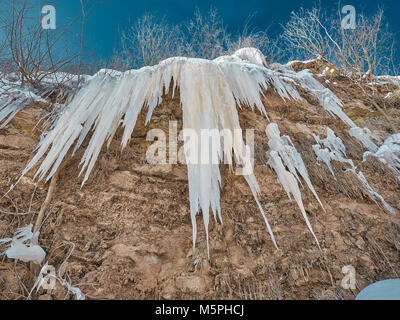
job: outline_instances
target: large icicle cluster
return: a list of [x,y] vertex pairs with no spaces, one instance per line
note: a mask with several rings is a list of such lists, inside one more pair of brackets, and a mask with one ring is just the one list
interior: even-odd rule
[[[163,95],[168,93],[172,82],[172,96],[178,86],[180,90],[181,106],[183,110],[183,129],[194,129],[198,133],[203,129],[231,130],[240,129],[237,107],[248,106],[268,117],[262,101],[263,91],[271,87],[284,99],[302,99],[296,88],[297,84],[318,98],[324,108],[353,127],[352,121],[341,110],[342,103],[330,90],[325,88],[306,71],[297,73],[289,67],[282,66],[264,67],[265,59],[261,52],[250,47],[240,50],[231,56],[224,56],[212,61],[207,60],[177,57],[168,59],[155,66],[119,73],[101,71],[88,81],[69,104],[54,127],[41,141],[33,158],[23,172],[23,176],[43,159],[35,176],[39,180],[51,178],[58,168],[69,150],[74,146],[73,153],[79,148],[90,131],[94,131],[81,161],[83,177],[82,185],[87,180],[94,166],[104,142],[110,143],[118,127],[123,126],[122,149],[126,146],[130,138],[140,112],[147,108],[147,123],[151,120],[153,111],[162,101]],[[190,164],[187,147],[185,143],[185,151],[188,173],[191,215],[193,226],[193,246],[196,239],[196,216],[201,209],[206,230],[208,230],[210,206],[214,216],[221,218],[220,199],[220,173],[218,164]],[[242,152],[245,148],[241,135],[228,142],[224,141],[224,146],[211,151],[210,159],[234,159],[239,166],[247,162]],[[252,191],[272,237],[272,232],[257,197],[260,191],[255,175],[244,176]],[[304,165],[294,158],[298,170],[315,194],[306,174]]]
[[308,173],[301,156],[292,143],[290,137],[280,135],[280,131],[276,123],[272,123],[267,126],[266,133],[268,140],[269,149],[267,152],[268,164],[277,174],[279,182],[285,190],[289,198],[291,193],[293,195],[299,207],[308,227],[318,244],[319,245],[318,240],[314,233],[310,224],[303,205],[302,198],[298,183],[301,183],[298,173],[299,173],[323,209],[323,206],[310,180]]
[[346,170],[352,172],[362,184],[369,194],[372,200],[377,203],[377,200],[381,201],[384,206],[391,214],[395,214],[395,210],[388,204],[380,194],[376,192],[374,188],[370,185],[361,171],[357,172],[357,168],[354,164],[352,160],[346,158],[346,149],[341,139],[335,135],[334,131],[327,127],[327,138],[322,139],[318,136],[314,135],[317,144],[312,147],[316,155],[318,160],[325,163],[336,180],[334,172],[331,165],[331,161],[334,160],[340,162],[349,164],[350,168]]

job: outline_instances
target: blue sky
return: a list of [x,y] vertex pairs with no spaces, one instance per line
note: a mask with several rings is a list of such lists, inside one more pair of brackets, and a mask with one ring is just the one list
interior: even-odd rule
[[[166,16],[169,23],[180,23],[190,18],[197,6],[205,14],[211,6],[216,7],[223,18],[225,24],[230,32],[234,33],[242,28],[247,17],[255,13],[252,22],[252,26],[259,30],[269,29],[272,34],[280,32],[280,24],[284,24],[289,18],[291,10],[297,10],[302,6],[306,8],[312,7],[316,0],[221,0],[217,1],[203,0],[148,0],[144,1],[126,0],[94,0],[93,4],[87,20],[85,35],[85,45],[100,57],[107,57],[118,43],[118,30],[128,27],[133,20],[145,13],[151,13],[157,16]],[[353,5],[357,10],[369,14],[375,12],[380,5],[386,9],[386,16],[392,31],[397,33],[398,44],[400,41],[400,0],[350,0],[341,2],[342,6],[349,4]],[[80,0],[46,0],[45,4],[52,4],[56,7],[58,22],[68,21],[80,11]],[[322,7],[333,12],[337,12],[338,6],[338,1],[320,0]]]

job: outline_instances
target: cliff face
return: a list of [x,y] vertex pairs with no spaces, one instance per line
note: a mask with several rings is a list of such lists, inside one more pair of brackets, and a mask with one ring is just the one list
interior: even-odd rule
[[[205,231],[199,215],[196,249],[192,251],[192,227],[189,212],[187,169],[184,165],[148,165],[145,156],[151,142],[145,140],[147,131],[156,127],[168,132],[169,121],[178,121],[178,128],[182,128],[182,113],[178,96],[166,96],[161,106],[155,109],[149,126],[145,126],[145,115],[140,115],[131,142],[121,154],[122,130],[118,130],[108,150],[104,146],[92,174],[84,187],[80,189],[79,163],[84,151],[80,149],[60,173],[58,184],[41,230],[40,245],[46,250],[50,264],[58,268],[72,251],[63,273],[69,275],[72,284],[80,288],[88,298],[105,299],[351,299],[367,285],[378,280],[399,277],[400,271],[399,251],[400,247],[399,203],[400,183],[391,169],[373,156],[362,162],[366,150],[360,142],[349,135],[349,127],[342,121],[331,116],[308,94],[303,101],[283,100],[272,90],[267,90],[263,102],[271,122],[277,123],[282,134],[288,136],[302,156],[312,182],[325,208],[324,212],[307,186],[301,189],[304,205],[312,227],[321,244],[321,251],[317,246],[302,217],[295,201],[289,199],[277,180],[275,172],[266,164],[268,145],[265,129],[270,122],[265,117],[246,108],[239,111],[241,128],[255,130],[255,173],[261,189],[260,202],[266,212],[280,250],[275,249],[250,190],[243,177],[232,174],[227,166],[221,166],[221,204],[223,224],[210,220],[209,240],[211,257],[208,261]],[[384,114],[366,99],[357,84],[337,75],[331,66],[326,73],[324,62],[317,61],[306,64],[299,62],[292,66],[297,71],[310,68],[321,83],[332,90],[344,103],[344,112],[360,127],[366,127],[383,140],[400,129],[399,92],[392,85],[379,85],[375,95],[378,106],[384,106]],[[44,115],[43,109],[34,104],[17,115],[0,133],[0,190],[3,195],[17,179],[31,157],[40,137],[37,121]],[[34,221],[46,196],[48,185],[34,183],[30,172],[7,197],[0,201],[0,238],[10,237],[16,229]],[[347,154],[371,185],[398,214],[392,216],[379,201],[374,202],[364,187],[343,162],[331,161],[336,180],[325,164],[318,162],[312,148],[316,144],[313,134],[325,139],[327,126],[344,142]],[[27,264],[17,263],[15,270],[11,260],[3,257],[0,266],[0,299],[17,299],[27,295],[21,283],[29,289],[36,281]],[[356,290],[346,290],[340,285],[343,278],[342,267],[352,265],[356,272]],[[49,293],[42,289],[32,296],[36,299],[64,299],[68,296],[64,287],[59,286]]]

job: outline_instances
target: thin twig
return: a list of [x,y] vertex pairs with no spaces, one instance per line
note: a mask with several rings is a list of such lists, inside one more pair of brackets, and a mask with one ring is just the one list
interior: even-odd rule
[[41,227],[44,216],[45,213],[52,199],[54,191],[56,187],[59,175],[60,169],[61,171],[61,166],[60,166],[55,173],[51,179],[51,181],[47,194],[46,198],[41,208],[37,218],[36,221],[33,231],[35,233],[39,231]]

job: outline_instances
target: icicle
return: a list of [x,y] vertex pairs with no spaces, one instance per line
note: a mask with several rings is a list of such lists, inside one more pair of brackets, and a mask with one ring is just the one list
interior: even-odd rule
[[[352,167],[346,170],[352,172],[362,184],[368,192],[372,200],[377,204],[376,200],[380,200],[388,211],[392,214],[396,214],[394,210],[390,205],[389,206],[382,196],[375,191],[370,185],[361,171],[357,172],[357,168],[351,159],[346,159],[346,149],[342,141],[339,137],[336,137],[335,133],[329,128],[327,128],[327,138],[323,140],[318,136],[313,135],[318,144],[313,146],[313,150],[317,156],[317,160],[325,163],[336,180],[335,174],[332,169],[331,162],[333,160],[348,164]],[[322,144],[326,149],[320,149]]]
[[[331,163],[332,160],[338,161],[343,163],[347,163],[354,167],[353,161],[349,159],[346,159],[346,149],[341,139],[335,135],[334,131],[327,126],[327,139],[322,139],[318,136],[314,135],[314,139],[316,140],[317,144],[312,147],[317,157],[317,160],[325,163],[328,167],[336,181],[336,178]],[[325,147],[322,150],[321,145]]]
[[301,183],[301,182],[297,173],[299,173],[302,177],[324,211],[325,210],[311,182],[306,168],[300,154],[293,145],[289,136],[280,136],[280,132],[278,127],[276,123],[272,123],[267,126],[266,130],[266,134],[269,140],[268,144],[269,144],[270,149],[276,151],[279,155],[283,161],[285,165],[296,179]]
[[44,282],[44,276],[43,276],[48,267],[48,263],[46,262],[43,267],[42,267],[36,280],[27,298],[27,300],[30,300],[31,298],[31,296],[34,290],[36,289],[36,293],[38,291],[43,284]]
[[319,247],[319,242],[313,231],[313,230],[310,224],[306,213],[304,207],[302,200],[301,193],[298,185],[298,181],[292,173],[286,170],[279,155],[276,151],[272,150],[267,152],[268,164],[277,174],[279,183],[282,185],[287,194],[290,200],[291,197],[290,194],[293,194],[294,198],[298,205],[304,218],[309,229],[316,241]]
[[336,177],[333,170],[331,165],[331,161],[332,157],[331,158],[330,152],[327,148],[323,149],[322,150],[319,144],[316,145],[313,145],[313,150],[317,157],[317,160],[323,162],[327,165],[335,180],[336,180]]
[[381,162],[387,164],[394,172],[400,181],[400,133],[398,133],[388,137],[383,144],[375,153],[370,151],[366,152],[363,157],[363,161],[367,161],[366,160],[368,156],[374,156],[378,158]]
[[[50,179],[71,147],[75,153],[92,129],[93,134],[81,160],[83,178],[82,185],[87,181],[104,143],[110,143],[117,129],[121,124],[124,129],[122,141],[122,149],[128,143],[140,112],[147,108],[146,123],[150,121],[154,110],[162,101],[163,93],[167,93],[173,78],[173,94],[179,86],[183,118],[183,130],[194,130],[199,137],[202,130],[230,130],[241,129],[236,106],[242,107],[247,106],[268,117],[262,99],[263,95],[262,91],[272,87],[282,99],[302,99],[295,86],[300,86],[318,98],[324,108],[353,127],[353,122],[341,110],[342,103],[330,90],[325,88],[307,72],[297,73],[285,66],[265,68],[265,58],[258,49],[244,48],[232,55],[218,58],[213,61],[178,57],[168,59],[155,66],[129,71],[124,73],[102,70],[88,79],[76,96],[70,101],[54,127],[41,141],[33,158],[22,173],[24,175],[41,161],[40,166],[35,175],[38,180]],[[216,141],[217,151],[210,152],[210,159],[218,159],[217,163],[202,164],[190,162],[187,148],[185,142],[185,152],[188,174],[191,219],[193,226],[193,245],[197,236],[196,216],[201,210],[203,214],[203,222],[208,233],[209,209],[220,217],[220,178],[219,165],[224,157],[232,159],[240,166],[247,162],[241,154],[244,147],[242,135],[222,147],[220,141]],[[288,145],[281,150],[283,158],[287,152],[287,166],[292,164],[291,173],[299,180],[297,172],[301,175],[320,204],[323,207],[312,185],[301,157],[294,148],[290,149],[285,137],[281,140]],[[254,174],[246,177],[272,238],[272,232],[257,197],[258,191]],[[202,143],[198,143],[195,148],[198,152]]]
[[370,185],[361,171],[360,170],[358,174],[356,174],[354,170],[354,172],[359,180],[364,186],[371,196],[374,201],[376,202],[376,200],[380,200],[385,207],[390,213],[394,215],[396,214],[394,209],[388,204],[380,194],[376,192],[374,188],[371,186]]
[[[344,113],[342,109],[343,103],[332,91],[325,87],[313,77],[309,70],[305,69],[297,73],[289,66],[285,66],[277,64],[269,66],[276,71],[280,71],[280,78],[286,81],[290,80],[292,82],[305,90],[316,98],[322,107],[332,115],[336,116],[351,127],[356,127],[355,123]],[[294,99],[294,95],[298,95],[297,90],[292,96]]]
[[71,285],[68,281],[64,280],[63,284],[67,287],[68,291],[75,295],[76,299],[81,301],[86,300],[86,296],[82,293],[80,289]]
[[[73,286],[66,280],[62,278],[60,274],[60,270],[62,270],[62,265],[59,270],[59,276],[58,278],[55,274],[53,275],[47,274],[47,276],[52,276],[56,280],[60,281],[61,285],[65,286],[69,292],[70,292],[75,295],[77,301],[78,300],[85,300],[86,298],[79,288]],[[49,266],[47,261],[43,267],[42,267],[36,280],[26,300],[30,300],[33,292],[36,288],[36,292],[38,292],[41,287],[43,286],[44,282],[44,274],[47,273]]]
[[[309,179],[307,171],[300,155],[292,145],[289,137],[280,137],[280,132],[278,126],[274,123],[267,126],[266,133],[269,139],[269,144],[270,150],[267,152],[268,164],[277,174],[279,183],[283,186],[289,198],[293,195],[299,207],[309,229],[319,246],[319,242],[312,228],[305,211],[298,183],[300,180],[296,172],[297,170],[306,182],[310,189],[316,197],[322,208],[323,207]],[[286,170],[285,166],[289,169],[290,170]]]
[[276,242],[275,238],[267,218],[263,209],[258,199],[258,195],[260,194],[260,191],[258,183],[254,175],[244,175],[244,177],[249,185],[252,192],[253,196],[255,199],[260,211],[262,215],[268,231],[270,235],[274,245],[276,249],[279,249]]

